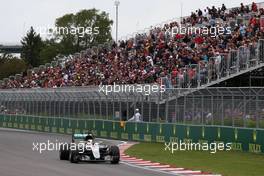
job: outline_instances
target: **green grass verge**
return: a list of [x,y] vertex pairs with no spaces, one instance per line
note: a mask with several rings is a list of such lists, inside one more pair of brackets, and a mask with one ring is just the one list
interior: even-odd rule
[[211,152],[191,151],[177,151],[172,154],[168,151],[164,151],[165,145],[160,143],[141,143],[133,146],[124,152],[128,155],[137,157],[145,160],[149,160],[160,163],[173,165],[178,167],[182,167],[194,170],[200,170],[213,173],[221,174],[224,176],[260,176],[264,175],[264,154],[257,154],[244,152],[224,151],[219,151],[214,154],[209,153]]

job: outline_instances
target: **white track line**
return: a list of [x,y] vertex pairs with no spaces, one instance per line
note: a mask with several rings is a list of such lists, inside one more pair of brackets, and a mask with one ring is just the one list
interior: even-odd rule
[[122,158],[132,158],[130,156],[126,155],[127,156],[122,156]]
[[129,161],[142,161],[143,159],[132,158],[128,157],[130,158],[122,157],[121,158],[121,159]]
[[148,170],[154,172],[156,172],[169,175],[181,176],[181,175],[174,173],[164,171],[158,170],[156,170],[152,168],[144,167],[132,164],[125,162],[121,162],[121,163],[129,166],[132,167],[143,169]]
[[221,175],[207,174],[201,174],[189,175],[188,173],[188,176],[221,176]]
[[151,163],[151,161],[132,161],[134,162],[130,162],[128,163],[134,164],[138,164]]
[[180,171],[170,171],[170,172],[178,174],[196,174],[201,173],[202,175],[202,172],[200,171],[184,170]]
[[177,171],[184,170],[184,168],[162,168],[158,170],[169,171]]
[[141,160],[143,159],[135,160],[125,159],[121,159],[122,161],[131,162],[147,162],[145,163],[150,162],[152,161]]
[[158,165],[156,166],[148,166],[151,168],[170,168],[170,165]]
[[136,165],[143,166],[153,166],[160,165],[160,163],[144,163],[142,164],[138,164]]

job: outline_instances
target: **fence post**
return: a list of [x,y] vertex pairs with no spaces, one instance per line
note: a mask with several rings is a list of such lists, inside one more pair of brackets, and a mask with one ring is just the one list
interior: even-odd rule
[[166,123],[168,123],[168,100],[166,100],[165,109],[165,115]]
[[115,116],[115,107],[114,109],[115,103],[113,98],[112,101],[112,110],[113,110],[112,114],[113,112],[111,120],[113,120],[113,119]]
[[90,98],[86,99],[87,102],[88,114],[89,119],[91,117],[90,104],[90,99],[88,99]]
[[[175,103],[175,118],[176,122],[178,122],[178,118],[177,120],[178,117],[178,113],[177,115],[178,109],[178,97],[176,94]],[[177,92],[177,94],[178,94],[178,93]]]
[[185,120],[186,115],[186,95],[184,95],[184,101],[183,114],[183,122],[185,125],[186,119]]
[[[39,112],[39,100],[38,98],[36,104],[35,102],[36,106],[36,114],[34,115],[38,116]],[[17,102],[17,101],[16,100],[16,102]]]
[[109,117],[109,113],[108,106],[109,104],[107,96],[106,97],[106,103],[105,101],[106,107],[106,118],[108,121]]
[[193,94],[192,95],[192,120],[191,118],[192,122],[191,121],[192,125],[194,120],[195,114],[195,98]]
[[259,128],[259,124],[260,116],[261,113],[259,112],[261,111],[259,108],[259,97],[260,96],[256,95],[256,108],[258,112],[257,114],[256,121],[256,128]]
[[232,116],[232,126],[235,127],[234,118],[234,96],[232,94],[232,108],[231,112]]
[[214,105],[213,107],[214,98],[212,94],[211,96],[211,115],[212,113],[211,121],[211,125],[215,124],[214,123],[214,119],[215,117],[214,114],[215,116],[214,109]]
[[122,104],[120,103],[122,103],[119,99],[119,116],[120,122],[122,119]]
[[83,97],[82,100],[82,114],[84,118],[85,116],[86,113],[85,112],[85,102]]
[[202,120],[201,118],[202,124],[203,126],[204,122],[204,95],[202,95],[202,109],[201,107],[202,111],[201,114],[202,114],[201,116]]
[[127,97],[126,110],[126,120],[130,119],[129,118],[129,104],[128,95]]
[[58,100],[58,114],[55,116],[61,117],[61,102],[62,104],[61,99],[60,97]]
[[47,116],[51,117],[51,109],[52,111],[51,104],[51,97],[49,97],[49,115]]
[[56,108],[57,104],[57,102],[54,98],[53,103],[53,116],[54,118],[56,114],[56,110],[57,106]]
[[[244,113],[243,122],[243,126],[246,127],[246,119],[247,121],[246,116],[246,100],[247,102],[245,95],[244,95],[243,99]],[[251,98],[250,96],[249,100]]]
[[159,118],[160,114],[159,115],[160,107],[160,94],[159,92],[159,96],[157,104],[157,117],[156,121],[159,122],[160,120],[159,121],[160,116]]
[[101,96],[100,99],[99,103],[100,109],[100,117],[102,120],[102,105]]
[[148,119],[150,120],[148,120],[150,123],[151,119],[151,111],[152,113],[151,108],[151,102],[149,100],[149,115]]
[[240,63],[239,50],[237,50],[237,53],[236,58],[237,56],[236,63],[236,72],[238,73],[240,69]]
[[67,102],[64,96],[62,100],[63,101],[62,104],[63,102],[63,107],[62,111],[63,113],[63,117],[66,117],[66,102]]
[[68,100],[68,112],[69,118],[71,115],[71,102],[72,101]]
[[95,101],[93,99],[93,119],[97,119],[96,116],[96,114],[95,109],[96,109],[95,105]]
[[201,72],[200,63],[198,63],[198,69],[197,74],[198,80],[197,80],[198,82],[198,86],[196,87],[200,87],[201,85]]
[[141,95],[141,114],[143,118],[143,122],[144,120],[144,97],[143,99],[144,95]]
[[222,118],[221,123],[222,127],[224,124],[224,98],[222,94],[221,98],[222,104],[222,113],[221,120]]
[[[72,117],[76,115],[75,112],[76,114],[76,101],[73,97],[73,104],[72,113],[73,111]],[[78,110],[77,109],[77,111],[78,111]]]
[[77,105],[77,113],[76,117],[79,118],[80,116],[80,111],[81,113],[80,109],[80,105],[81,101],[79,98],[76,98],[77,103],[76,101]]

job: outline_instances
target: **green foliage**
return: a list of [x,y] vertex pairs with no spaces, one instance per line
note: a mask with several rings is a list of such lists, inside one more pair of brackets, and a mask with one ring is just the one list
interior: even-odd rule
[[3,64],[8,60],[13,58],[12,55],[5,53],[3,53],[0,57],[0,64]]
[[104,43],[112,40],[111,33],[111,26],[113,22],[109,17],[106,12],[101,12],[96,9],[91,9],[87,10],[82,10],[75,14],[67,14],[61,17],[57,18],[55,23],[56,31],[52,29],[53,34],[49,40],[43,41],[38,33],[37,35],[32,26],[26,36],[22,40],[21,42],[23,46],[21,56],[29,66],[36,67],[42,64],[48,63],[52,61],[55,56],[60,55],[67,55],[75,53],[85,49],[89,47]]
[[60,53],[61,48],[60,44],[56,43],[54,40],[48,40],[44,42],[44,46],[40,52],[41,64],[43,64],[50,63],[53,59],[55,57]]
[[[94,8],[89,10],[83,10],[75,14],[67,14],[57,19],[55,25],[58,30],[55,34],[55,38],[59,41],[62,46],[63,52],[65,52],[61,54],[69,54],[73,52],[77,52],[91,46],[102,44],[111,40],[112,40],[111,33],[111,26],[113,21],[109,19],[107,12],[100,12]],[[68,32],[65,30],[68,29]]]
[[39,34],[36,34],[32,26],[29,31],[26,35],[22,40],[21,42],[22,46],[22,51],[21,56],[25,61],[28,65],[35,67],[39,66],[41,62],[40,56],[40,52],[44,45],[43,46],[43,42]]
[[14,75],[22,72],[26,70],[26,62],[25,64],[24,60],[16,58],[11,55],[7,54],[2,54],[4,55],[0,56],[0,79],[6,78],[12,75]]
[[[112,40],[111,33],[111,26],[113,21],[109,19],[108,14],[95,9],[88,10],[83,10],[75,14],[67,14],[57,19],[56,18],[55,26],[59,29],[59,33],[53,30],[54,34],[49,40],[43,41],[40,36],[35,30],[31,27],[26,36],[21,39],[22,48],[21,59],[14,58],[10,55],[6,54],[0,57],[0,79],[2,79],[21,72],[26,70],[27,67],[37,67],[42,64],[49,63],[59,54],[66,55],[72,54],[80,51],[89,47],[104,43]],[[85,31],[81,30],[77,31],[71,30],[71,32],[64,32],[65,28],[72,29],[85,29]]]

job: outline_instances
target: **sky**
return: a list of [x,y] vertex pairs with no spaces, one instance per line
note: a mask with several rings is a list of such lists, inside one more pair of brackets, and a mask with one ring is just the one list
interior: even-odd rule
[[[0,25],[1,29],[0,34],[0,44],[19,44],[22,37],[23,37],[32,25],[35,28],[40,28],[54,26],[55,19],[69,13],[75,13],[83,9],[88,9],[95,8],[108,13],[110,18],[115,21],[115,11],[114,0],[0,0]],[[191,15],[189,14],[199,8],[203,9],[209,6],[215,5],[216,7],[220,7],[223,2],[227,8],[239,6],[241,2],[245,4],[250,4],[254,1],[246,0],[216,0],[205,0],[201,1],[193,0],[120,0],[119,11],[119,38],[123,38],[135,32],[141,31],[150,27],[151,26],[176,18],[180,18],[182,13],[183,16]],[[115,24],[113,24],[112,31],[113,37],[115,37]],[[262,2],[257,0],[253,2]]]

